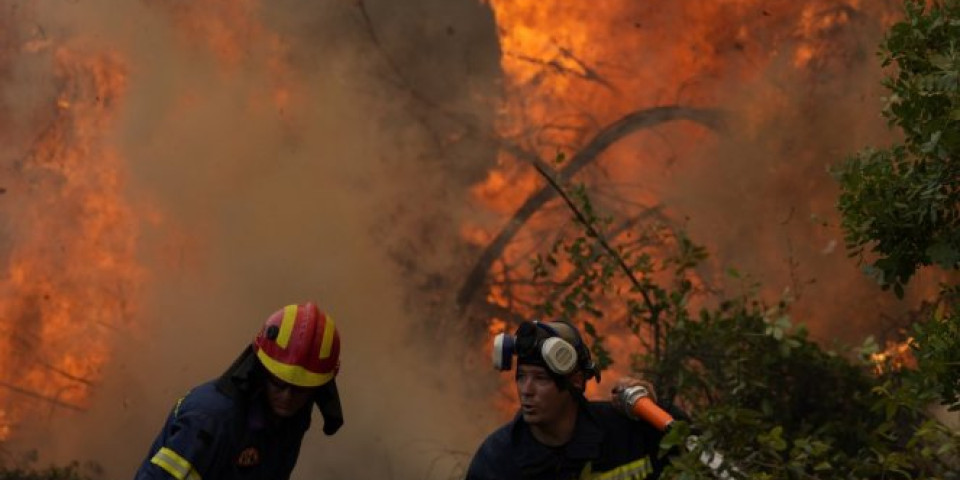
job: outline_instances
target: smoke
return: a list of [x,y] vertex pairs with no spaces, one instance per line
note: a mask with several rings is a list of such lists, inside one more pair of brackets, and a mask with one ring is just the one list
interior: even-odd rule
[[[134,314],[109,335],[112,353],[82,414],[50,407],[20,427],[13,448],[38,449],[41,462],[91,459],[105,466],[107,478],[131,477],[175,400],[193,386],[221,374],[271,312],[288,303],[315,300],[337,321],[343,338],[342,392],[347,425],[331,439],[315,428],[306,437],[295,478],[450,478],[500,415],[488,411],[490,390],[467,379],[471,358],[454,335],[462,330],[448,306],[476,252],[466,248],[458,230],[467,216],[485,218],[464,203],[467,192],[490,170],[498,148],[488,139],[496,109],[500,55],[491,6],[470,0],[326,2],[210,2],[81,0],[45,2],[0,0],[0,148],[5,168],[25,155],[43,128],[58,91],[50,57],[59,44],[83,53],[114,52],[127,80],[112,109],[117,117],[102,137],[123,161],[126,198],[141,220],[136,239],[145,276],[141,290],[125,292]],[[878,70],[872,54],[881,34],[883,13],[848,7],[845,26],[796,37],[850,48],[797,58],[798,45],[772,45],[774,36],[742,38],[735,27],[749,19],[752,32],[793,31],[800,7],[751,9],[700,2],[657,8],[633,4],[582,7],[576,18],[603,25],[589,36],[572,31],[590,22],[571,23],[555,38],[543,34],[544,66],[515,50],[504,60],[548,72],[551,58],[577,88],[509,91],[524,116],[560,106],[546,121],[569,144],[568,118],[603,125],[629,110],[667,103],[722,108],[734,114],[726,130],[715,136],[672,125],[622,141],[604,156],[637,159],[645,195],[688,218],[693,240],[708,244],[720,270],[731,266],[763,282],[774,295],[789,286],[797,300],[795,316],[817,327],[820,335],[856,340],[865,304],[892,311],[844,255],[832,205],[836,190],[824,167],[850,152],[888,137],[881,118],[864,122],[879,108]],[[529,149],[553,156],[559,142],[549,138]],[[566,52],[566,41],[590,39],[588,51]],[[3,247],[20,239],[11,226]],[[615,175],[634,167],[603,166]],[[816,318],[851,320],[818,325]],[[546,84],[541,76],[531,76],[534,88]],[[797,61],[824,62],[797,69]],[[542,100],[543,109],[523,109]]]
[[[431,317],[410,298],[420,257],[436,272],[454,260],[442,242],[455,238],[461,208],[457,196],[484,168],[477,158],[492,158],[477,139],[462,132],[489,120],[490,100],[498,55],[490,13],[474,2],[426,1],[402,8],[390,2],[189,2],[126,2],[83,0],[76,2],[4,2],[2,9],[31,12],[18,25],[22,36],[87,52],[114,51],[126,70],[126,89],[117,101],[114,128],[102,134],[125,162],[126,195],[141,219],[138,243],[147,277],[140,293],[129,293],[136,314],[111,336],[112,352],[83,414],[53,410],[21,426],[9,448],[38,450],[40,463],[90,459],[104,466],[107,478],[132,477],[173,403],[191,387],[219,375],[250,340],[266,316],[286,304],[314,300],[336,320],[343,340],[340,386],[347,424],[330,439],[314,428],[305,439],[295,478],[449,478],[467,460],[492,419],[484,414],[485,400],[464,399],[457,341],[422,334],[432,325],[457,319]],[[5,108],[38,111],[55,100],[52,73],[40,68],[41,88],[13,79],[8,81]],[[28,57],[19,42],[13,63],[20,70],[50,60],[48,50]],[[32,138],[25,127],[21,135],[5,137],[5,148],[15,139]],[[471,118],[451,124],[449,117],[469,111]]]
[[[706,243],[717,262],[713,280],[722,280],[724,269],[735,269],[743,279],[725,278],[731,295],[746,291],[752,282],[759,282],[767,299],[785,298],[793,302],[792,319],[805,323],[820,340],[858,344],[866,334],[892,333],[895,317],[905,313],[925,291],[923,279],[912,285],[911,299],[901,302],[884,292],[847,257],[835,205],[839,190],[828,169],[865,146],[890,144],[895,135],[880,115],[884,92],[878,80],[884,76],[875,53],[894,9],[888,4],[878,3],[860,6],[836,5],[802,9],[802,15],[780,17],[807,28],[794,28],[795,35],[775,39],[776,30],[751,24],[752,38],[740,39],[738,46],[721,57],[734,67],[722,72],[710,86],[717,106],[730,113],[728,125],[702,150],[683,160],[685,167],[676,169],[669,188],[663,189],[666,202],[687,217],[693,239]],[[751,78],[740,75],[751,64],[764,66]],[[891,321],[888,325],[876,323],[881,314]]]

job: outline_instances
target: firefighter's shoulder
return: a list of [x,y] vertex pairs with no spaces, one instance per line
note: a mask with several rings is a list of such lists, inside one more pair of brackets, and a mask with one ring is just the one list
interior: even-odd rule
[[197,415],[213,419],[225,419],[233,416],[237,404],[234,399],[227,396],[216,388],[215,382],[211,381],[200,385],[192,389],[184,396],[178,399],[174,408],[173,417],[180,417],[186,415]]
[[505,470],[512,470],[515,465],[514,456],[518,454],[518,446],[514,437],[516,433],[516,418],[500,427],[488,435],[478,448],[468,468],[466,480],[479,480],[503,478],[513,478],[506,474]]

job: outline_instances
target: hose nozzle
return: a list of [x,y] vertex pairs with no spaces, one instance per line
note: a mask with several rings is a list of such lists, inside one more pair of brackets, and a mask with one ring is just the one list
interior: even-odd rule
[[648,390],[644,386],[636,385],[624,389],[619,393],[621,402],[625,409],[628,416],[632,418],[646,421],[661,431],[665,431],[675,419],[672,416],[657,405],[651,397]]

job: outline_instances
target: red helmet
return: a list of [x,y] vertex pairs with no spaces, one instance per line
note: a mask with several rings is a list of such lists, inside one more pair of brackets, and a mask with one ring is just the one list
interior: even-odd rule
[[271,315],[267,320],[254,341],[254,349],[260,361],[269,372],[285,382],[302,387],[318,387],[332,380],[338,372],[340,347],[339,336],[332,319],[319,310],[315,304],[308,303],[301,305],[289,305]]

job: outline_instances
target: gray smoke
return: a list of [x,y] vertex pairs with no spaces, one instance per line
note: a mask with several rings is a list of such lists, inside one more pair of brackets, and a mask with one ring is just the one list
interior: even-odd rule
[[[21,46],[33,38],[90,52],[115,51],[129,73],[115,130],[104,135],[126,161],[129,200],[145,216],[139,241],[148,278],[139,297],[136,317],[114,334],[115,351],[85,413],[54,412],[22,425],[8,450],[37,449],[40,464],[90,459],[104,466],[106,478],[131,478],[175,400],[193,386],[220,374],[252,337],[265,317],[286,304],[314,300],[338,322],[343,342],[340,384],[347,424],[335,437],[325,438],[318,428],[308,434],[294,478],[450,478],[458,471],[494,421],[483,398],[464,399],[455,349],[441,350],[426,332],[441,319],[426,316],[408,296],[420,260],[437,272],[448,268],[455,260],[443,242],[455,240],[463,193],[494,157],[477,135],[463,132],[491,120],[499,54],[490,10],[472,1],[425,1],[402,7],[390,1],[356,2],[128,2],[85,0],[78,2],[3,2],[3,12],[20,12],[4,64],[20,74],[5,77],[4,118],[17,119],[4,134],[4,147],[12,158],[23,152],[40,122],[16,113],[40,111],[56,92],[49,49],[28,56]],[[400,269],[397,258],[412,259]],[[419,238],[435,238],[426,248]],[[274,101],[286,93],[287,103]]]

